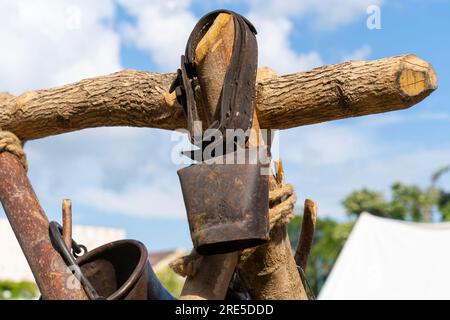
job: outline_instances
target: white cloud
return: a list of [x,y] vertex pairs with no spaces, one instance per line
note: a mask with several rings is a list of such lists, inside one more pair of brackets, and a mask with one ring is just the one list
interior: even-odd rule
[[252,11],[258,12],[262,16],[266,18],[270,17],[279,16],[308,19],[308,23],[322,29],[334,29],[338,27],[352,22],[366,14],[366,10],[369,5],[381,5],[382,0],[343,0],[339,1],[329,0],[305,0],[301,1],[295,0],[286,0],[282,1],[272,0],[262,2],[258,0],[248,0]]
[[450,121],[450,114],[445,112],[428,112],[430,111],[422,112],[408,112],[407,114],[401,113],[388,113],[372,115],[369,117],[365,117],[358,120],[357,124],[361,129],[366,128],[372,129],[377,128],[384,126],[397,124],[414,125],[413,123],[421,122],[422,125],[428,122],[433,122],[437,124],[440,122],[446,122]]
[[181,53],[183,54],[188,37],[197,20],[193,13],[189,10],[190,0],[174,1],[176,0],[156,0],[152,1],[138,0],[119,0],[119,2],[127,11],[130,14],[136,18],[136,23],[127,23],[122,26],[122,33],[126,40],[130,41],[139,48],[148,51],[151,55],[152,59],[160,69],[156,71],[173,72],[179,67]]
[[380,160],[368,162],[361,172],[367,181],[367,185],[374,188],[383,189],[395,181],[418,184],[426,187],[430,182],[431,174],[436,170],[450,164],[450,149],[445,146],[441,147],[417,148],[408,152],[404,152],[404,150],[400,150],[391,154],[385,154]]
[[378,128],[389,125],[398,124],[405,122],[407,118],[406,116],[400,113],[394,113],[390,113],[378,114],[372,115],[358,119],[358,125],[361,129],[366,128],[375,129],[373,128]]
[[[249,0],[249,12],[243,12],[252,22],[258,30],[259,62],[260,66],[268,66],[281,74],[295,72],[310,69],[324,64],[318,51],[300,52],[296,51],[290,42],[294,19],[307,19],[308,23],[324,28],[332,29],[351,22],[364,16],[368,5],[382,3],[377,0],[345,0],[338,3],[330,0],[322,1],[309,0],[305,1],[290,0],[286,1],[265,1],[263,5],[261,1]],[[187,39],[197,19],[191,10],[191,0],[173,1],[118,0],[119,2],[137,21],[125,23],[121,29],[124,37],[139,48],[148,52],[158,71],[175,71],[179,64],[179,57],[183,53]],[[355,57],[368,56],[370,48],[364,46],[360,51],[354,53]],[[223,1],[214,1],[218,5],[223,5]]]
[[81,189],[77,197],[82,203],[105,213],[122,214],[140,217],[181,218],[185,217],[185,210],[182,198],[182,194],[178,184],[175,184],[168,188],[157,185],[140,186],[132,188],[119,192],[105,188],[89,188]]
[[257,29],[258,33],[257,37],[258,41],[259,66],[268,66],[278,73],[283,74],[307,70],[319,66],[323,64],[322,60],[318,52],[313,51],[306,53],[299,53],[294,50],[290,42],[289,37],[292,30],[292,22],[284,16],[262,17],[256,12],[252,12],[247,15]]
[[[422,121],[421,116],[401,117],[394,115],[390,117],[392,121],[376,121],[370,124],[370,119],[360,119],[355,122],[346,121],[346,124],[322,124],[281,131],[280,136],[281,158],[285,164],[286,174],[288,181],[296,186],[300,204],[304,198],[310,197],[319,203],[319,216],[343,217],[344,211],[340,203],[342,199],[354,190],[364,187],[384,192],[387,196],[392,183],[396,181],[424,186],[429,184],[431,174],[437,169],[450,163],[450,145],[424,147],[420,141],[422,133],[418,132],[406,139],[394,142],[382,136],[382,132],[386,126],[398,127],[400,122],[407,121]],[[442,187],[449,187],[450,176],[441,181]],[[383,116],[377,116],[382,120]]]
[[368,58],[372,53],[372,50],[370,46],[366,44],[359,48],[349,54],[345,55],[342,60],[344,61],[355,60],[355,61],[360,60],[364,60]]
[[[339,218],[344,216],[344,210],[340,203],[350,192],[364,187],[383,192],[386,196],[389,195],[390,187],[394,182],[399,181],[404,183],[417,184],[425,188],[429,183],[432,172],[450,163],[450,150],[444,146],[440,148],[420,149],[411,150],[407,153],[391,151],[376,155],[376,157],[342,163],[338,165],[313,165],[300,161],[296,163],[285,164],[287,181],[295,185],[299,204],[301,204],[303,198],[311,198],[317,201],[319,205],[319,216],[323,217],[328,216]],[[447,175],[439,184],[444,188],[449,188],[450,179]],[[283,160],[286,163],[287,157]]]
[[[62,198],[72,198],[73,202],[95,212],[115,213],[151,217],[184,217],[184,207],[176,174],[178,167],[170,163],[170,133],[158,130],[125,128],[98,128],[27,142],[26,149],[30,165],[29,174],[40,200],[49,213],[58,208]],[[11,49],[0,51],[0,88],[18,94],[26,90],[63,84],[84,78],[109,73],[120,69],[120,35],[114,31],[112,23],[115,18],[115,1],[109,0],[92,2],[47,0],[43,1],[1,1],[0,6],[0,17],[3,23],[0,32],[2,47]],[[192,26],[186,27],[182,15],[169,22],[166,13],[178,10],[177,3],[160,1],[158,11],[148,7],[143,21],[149,18],[154,24],[150,26],[146,24],[141,28],[152,27],[157,38],[149,39],[150,44],[157,39],[157,52],[162,62],[169,51],[178,58],[172,62],[178,64],[181,51],[167,49],[173,42],[182,47],[195,21],[191,19]],[[140,2],[126,2],[140,13]],[[183,40],[177,41],[172,35],[179,31]],[[153,15],[159,15],[160,19],[156,22]],[[145,207],[144,203],[150,203],[150,207]],[[108,208],[107,203],[114,203]]]
[[423,112],[417,114],[417,118],[420,120],[431,121],[446,121],[450,120],[450,114],[446,112]]
[[[190,10],[191,1],[187,0],[179,2],[158,0],[150,2],[142,0],[134,0],[130,1],[118,0],[128,13],[136,18],[136,22],[123,24],[121,30],[125,39],[149,53],[152,60],[157,66],[157,71],[172,72],[178,68],[180,56],[184,51],[188,37],[198,19]],[[319,54],[314,51],[303,53],[296,53],[289,41],[289,36],[292,30],[292,23],[286,16],[276,15],[272,17],[261,16],[259,11],[252,11],[244,14],[255,24],[258,31],[259,59],[259,64],[270,67],[280,73],[286,73],[309,69],[321,65],[322,61]]]
[[171,218],[184,216],[184,206],[176,170],[184,166],[171,163],[171,149],[177,143],[170,140],[171,132],[153,129],[133,128],[104,128],[90,129],[28,142],[25,147],[30,165],[29,175],[42,204],[48,208],[57,207],[63,198],[71,198],[75,204],[96,212],[109,213],[147,217]]
[[20,94],[22,91],[59,85],[89,77],[112,72],[120,69],[120,40],[119,36],[108,23],[115,17],[115,8],[113,0],[105,0],[96,2],[60,0],[44,0],[40,1],[24,0],[5,0],[0,2],[0,18],[2,25],[0,36],[2,47],[0,51],[0,90]]
[[359,130],[349,126],[341,126],[329,124],[318,124],[320,125],[309,126],[283,131],[280,132],[280,143],[281,153],[285,160],[294,163],[300,163],[303,165],[315,166],[338,165],[369,158],[380,152],[380,147],[373,136],[371,131]]
[[[268,66],[280,73],[288,73],[307,70],[324,64],[318,51],[300,52],[294,49],[290,41],[294,20],[304,19],[307,23],[323,29],[333,29],[352,22],[366,14],[366,8],[372,4],[381,4],[381,1],[365,0],[346,0],[337,2],[332,0],[318,1],[314,0],[298,1],[294,0],[280,1],[265,1],[263,5],[258,0],[249,0],[250,11],[247,15],[258,30],[259,58],[260,65]],[[371,49],[367,44],[343,58],[346,60],[361,60],[367,58],[371,53]]]

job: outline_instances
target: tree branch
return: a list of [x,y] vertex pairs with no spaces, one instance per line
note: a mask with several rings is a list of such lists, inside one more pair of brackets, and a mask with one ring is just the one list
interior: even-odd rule
[[[413,55],[403,55],[372,61],[357,61],[325,66],[311,70],[259,81],[257,85],[257,108],[261,127],[282,129],[345,118],[385,112],[407,108],[421,101],[437,88],[437,77],[430,64]],[[11,131],[24,141],[92,127],[115,126],[150,127],[172,130],[186,126],[184,115],[173,94],[166,93],[175,75],[127,70],[109,75],[88,79],[61,87],[27,92],[17,97],[4,93],[0,95],[0,128]]]

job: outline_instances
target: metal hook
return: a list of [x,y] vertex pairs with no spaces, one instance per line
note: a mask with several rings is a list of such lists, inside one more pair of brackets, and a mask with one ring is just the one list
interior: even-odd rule
[[309,301],[310,300],[316,300],[316,298],[311,288],[304,271],[302,267],[299,265],[297,265],[297,268],[299,272],[301,280],[306,291],[306,293]]
[[[50,224],[50,238],[54,247],[62,257],[75,277],[78,279],[83,286],[88,296],[91,300],[105,300],[105,297],[99,296],[97,292],[90,282],[85,276],[82,272],[75,259],[66,245],[63,239],[62,234],[62,227],[57,221],[51,221]],[[72,246],[74,251],[78,253],[82,251],[87,252],[86,247],[80,246],[72,239]]]

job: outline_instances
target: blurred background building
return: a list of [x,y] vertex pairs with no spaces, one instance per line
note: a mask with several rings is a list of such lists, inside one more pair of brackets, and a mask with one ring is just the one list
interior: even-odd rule
[[[30,281],[34,282],[34,278],[23,253],[7,219],[0,219],[0,281],[4,280],[20,282],[21,281]],[[126,235],[125,231],[122,229],[75,225],[73,227],[73,238],[77,243],[85,245],[89,251],[106,243],[117,240],[124,239]]]
[[[10,225],[8,220],[4,218],[0,218],[0,299],[19,298],[36,298],[38,293],[31,270],[26,260]],[[165,287],[176,296],[180,294],[182,287],[184,283],[184,279],[173,272],[169,267],[169,263],[177,258],[187,254],[188,252],[182,249],[149,252],[149,260],[155,272]],[[73,225],[73,238],[77,243],[85,245],[89,251],[90,250],[110,242],[126,238],[126,233],[124,229],[93,226]]]

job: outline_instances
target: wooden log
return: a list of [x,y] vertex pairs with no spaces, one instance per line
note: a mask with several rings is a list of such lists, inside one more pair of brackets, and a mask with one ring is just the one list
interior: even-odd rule
[[[386,112],[408,108],[421,101],[437,88],[437,77],[431,65],[412,54],[371,61],[354,61],[320,67],[306,72],[301,72],[257,82],[257,108],[261,128],[283,129],[339,119]],[[15,98],[7,93],[0,94],[0,128],[14,132],[21,140],[30,140],[92,127],[117,126],[149,127],[173,130],[186,126],[183,112],[175,100],[175,95],[166,93],[175,75],[127,70],[108,75],[84,80],[79,82],[56,88],[27,92]]]
[[[240,268],[240,274],[254,299],[307,299],[306,294],[296,267],[285,225],[274,228],[271,233],[271,239],[268,244],[257,247]],[[234,33],[233,19],[227,14],[221,14],[216,19],[214,23],[197,47],[196,54],[197,71],[202,89],[200,94],[203,98],[204,114],[208,119],[208,123],[218,118],[217,107],[219,101],[225,73],[230,59]],[[204,256],[199,261],[195,275],[186,279],[181,298],[186,299],[224,299],[228,286],[237,263],[237,253],[230,253],[224,255]],[[264,140],[260,138],[260,127],[256,110],[255,111],[252,126],[253,131],[249,141],[249,147],[263,146]],[[267,78],[276,76],[274,72],[263,68],[257,75],[257,79]],[[274,177],[271,177],[271,187],[275,189],[276,185]]]
[[[292,252],[286,226],[275,226],[270,233],[270,240],[265,244],[251,249],[252,253],[246,258],[245,262],[239,265],[239,274],[246,286],[252,298],[259,300],[273,300],[277,299],[282,300],[303,300],[307,299],[306,291],[299,276]],[[252,134],[249,140],[249,146],[254,147],[271,144],[270,137],[266,143],[260,134],[259,111],[256,106],[258,95],[257,94],[255,104],[255,111],[252,124]],[[267,68],[259,68],[257,75],[257,81],[278,77],[273,70]],[[270,174],[269,179],[269,189],[273,190],[278,186],[274,176]],[[284,172],[280,176],[282,175],[284,180]],[[282,168],[280,164],[280,172]],[[282,183],[286,183],[283,179]]]
[[188,276],[186,279],[181,293],[180,300],[222,300],[224,299],[238,260],[238,255],[235,251],[231,253],[207,256],[203,256],[199,261],[197,267],[197,272],[192,276]]
[[[307,300],[307,295],[302,282],[293,256],[286,225],[276,226],[270,231],[270,238],[269,242],[263,245],[247,250],[246,256],[239,265],[239,274],[249,291],[253,299],[260,300]],[[284,177],[284,172],[280,161],[277,171],[277,180],[274,176],[270,176],[269,183],[269,189],[274,190],[280,185],[285,184]]]
[[63,225],[62,223],[63,230],[62,235],[64,242],[66,246],[71,252],[72,248],[72,203],[70,199],[64,199],[62,202],[62,217]]
[[[196,49],[195,56],[196,67],[199,81],[202,85],[202,90],[196,97],[197,104],[202,107],[201,113],[206,117],[206,124],[208,125],[217,118],[216,110],[219,102],[225,76],[229,63],[231,57],[234,38],[234,23],[232,17],[228,14],[221,13],[217,16],[213,24],[199,43]],[[231,253],[207,256],[203,256],[199,261],[197,267],[197,272],[192,276],[187,277],[182,291],[180,299],[187,300],[223,300],[225,297],[238,260],[238,252],[231,252]]]
[[260,120],[263,127],[277,128],[282,129],[340,119],[380,113],[408,108],[421,101],[437,88],[437,76],[430,64],[413,55],[404,55],[395,57],[371,61],[354,61],[320,67],[306,72],[283,76],[275,79],[271,79],[259,84],[257,105],[261,115]]
[[297,245],[295,256],[295,260],[298,265],[306,272],[307,263],[312,246],[313,242],[314,235],[316,222],[317,218],[317,205],[314,201],[310,199],[306,199],[304,203],[304,211],[300,234]]

